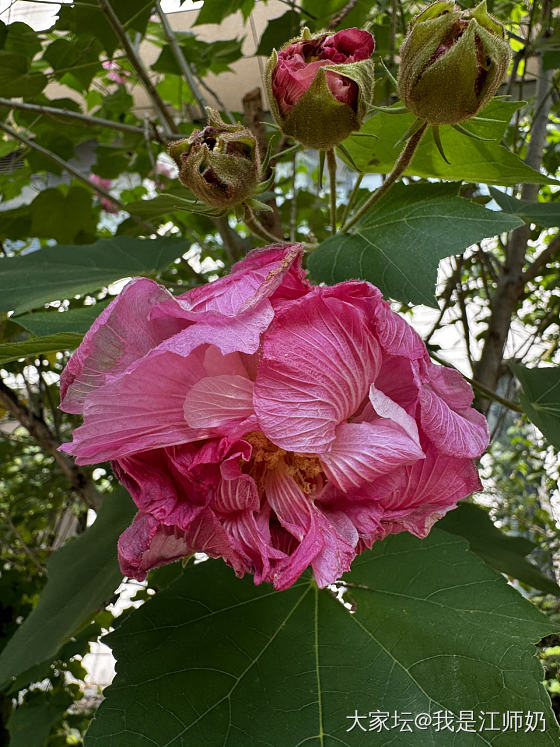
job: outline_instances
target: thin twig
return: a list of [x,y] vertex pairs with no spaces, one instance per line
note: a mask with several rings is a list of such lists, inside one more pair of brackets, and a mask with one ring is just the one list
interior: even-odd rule
[[294,243],[296,239],[297,221],[297,195],[296,188],[297,166],[297,152],[294,152],[292,156],[292,195],[290,209],[290,241]]
[[[104,189],[91,181],[58,155],[40,145],[1,122],[0,123],[0,130],[2,130],[15,139],[48,158],[65,170],[97,194],[109,200],[121,210],[129,212],[127,206]],[[144,228],[150,233],[156,233],[156,229],[153,225],[134,215],[129,213],[134,221]]]
[[0,98],[0,106],[12,109],[34,112],[55,118],[61,117],[65,119],[71,119],[94,126],[109,128],[133,134],[142,135],[144,130],[140,127],[106,119],[92,116],[69,110],[17,101],[13,101],[9,99]]
[[172,117],[156,89],[144,65],[137,54],[128,36],[119,19],[108,0],[98,0],[99,7],[101,7],[127,55],[128,59],[142,82],[156,110],[167,134],[174,133],[179,133],[177,129]]
[[532,262],[523,274],[523,280],[524,284],[538,276],[543,268],[560,250],[560,233],[547,246]]
[[169,23],[167,16],[162,9],[159,0],[156,0],[155,5],[156,12],[161,21],[164,32],[176,61],[190,88],[201,110],[202,117],[204,116],[206,107],[208,103],[197,85],[193,74],[174,33]]
[[0,380],[0,403],[29,433],[42,448],[53,457],[77,494],[81,497],[88,506],[97,510],[101,505],[102,497],[90,477],[85,474],[73,461],[69,456],[59,450],[60,444],[54,436],[44,419],[37,416],[17,397],[16,393]]
[[42,575],[46,573],[46,569],[38,560],[33,552],[26,543],[21,534],[13,522],[7,511],[0,509],[0,513],[8,525],[12,533],[17,539],[21,545],[24,551],[27,555],[40,574]]

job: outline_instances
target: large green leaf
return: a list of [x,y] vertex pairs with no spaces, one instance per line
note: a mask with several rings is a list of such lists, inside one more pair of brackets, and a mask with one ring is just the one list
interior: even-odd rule
[[228,16],[240,10],[241,10],[245,20],[247,20],[255,4],[255,0],[204,0],[204,3],[198,14],[194,25],[209,24],[219,24]]
[[529,419],[541,430],[543,434],[556,448],[560,450],[560,367],[556,366],[540,367],[530,369],[521,365],[510,363],[510,368],[521,383],[522,389],[520,396],[521,405]]
[[17,317],[12,317],[12,321],[16,322],[26,330],[39,337],[61,333],[73,333],[77,335],[84,335],[97,317],[113,298],[110,298],[91,305],[62,312],[57,310],[37,312]]
[[538,567],[529,562],[526,557],[537,545],[526,538],[505,534],[496,527],[485,509],[472,503],[461,502],[455,510],[449,512],[438,523],[438,528],[462,536],[468,540],[471,550],[494,568],[539,590],[556,595],[560,595],[560,587],[552,580],[543,574]]
[[39,72],[28,72],[28,58],[24,55],[2,50],[0,53],[0,97],[19,97],[28,98],[34,96],[44,89],[48,81],[47,77]]
[[[446,163],[441,156],[430,133],[426,133],[405,174],[410,175],[502,185],[554,182],[525,164],[520,158],[497,142],[487,142],[474,139],[458,132],[449,126],[441,126],[440,133],[443,149],[450,163]],[[352,136],[344,142],[356,166],[363,172],[388,173],[392,168],[403,146],[394,147],[414,121],[414,115],[378,112],[363,125],[360,132],[375,135],[378,139]],[[496,122],[483,122],[473,121],[465,123],[465,127],[482,137],[500,138],[514,111],[521,106],[521,102],[507,102],[497,99],[482,111],[481,116]]]
[[89,292],[124,277],[152,274],[167,267],[173,260],[189,249],[184,240],[173,238],[146,239],[124,236],[109,239],[101,239],[90,245],[72,246],[52,246],[19,257],[0,259],[0,311],[14,310],[18,313],[35,308],[46,302]]
[[[145,744],[173,747],[325,747],[393,744],[405,747],[527,746],[528,733],[484,731],[472,733],[416,728],[410,733],[396,728],[377,734],[368,730],[368,712],[387,711],[389,728],[395,712],[413,717],[430,711],[435,725],[439,713],[448,711],[457,721],[460,711],[473,711],[477,730],[480,712],[498,712],[497,723],[511,710],[544,712],[547,731],[530,733],[531,746],[555,745],[560,734],[542,683],[543,673],[532,644],[552,631],[552,623],[467,549],[465,540],[435,529],[425,541],[406,535],[392,536],[358,558],[346,578],[352,613],[327,590],[319,591],[313,583],[303,579],[287,591],[276,593],[268,586],[254,587],[251,577],[239,581],[219,560],[188,568],[182,577],[129,616],[107,639],[117,658],[117,675],[85,739],[86,747],[138,747]],[[352,727],[354,713],[363,716],[366,731]]]
[[[31,236],[42,237],[53,239],[61,243],[72,243],[80,233],[84,231],[95,233],[95,219],[92,209],[92,195],[90,191],[78,186],[71,186],[65,195],[58,189],[54,188],[41,191],[33,201],[31,205],[31,213],[32,221],[30,231]],[[69,152],[73,153],[73,146]]]
[[269,22],[260,39],[259,45],[256,54],[259,55],[269,56],[273,49],[278,49],[289,40],[297,35],[299,29],[301,17],[299,13],[293,10],[289,10],[283,15],[274,19]]
[[135,508],[128,494],[122,488],[105,497],[103,505],[94,524],[85,533],[70,541],[50,557],[47,563],[48,580],[37,605],[12,637],[0,655],[0,685],[7,683],[21,673],[53,657],[64,643],[93,617],[95,613],[106,603],[120,582],[122,575],[118,566],[116,548],[118,536],[130,522]]
[[324,241],[310,256],[308,265],[312,278],[317,282],[335,283],[349,279],[361,279],[371,281],[388,297],[405,302],[417,303],[438,308],[434,293],[439,261],[443,258],[460,252],[479,240],[522,225],[520,219],[505,213],[488,210],[470,201],[457,196],[458,186],[453,184],[419,184],[397,185],[367,213],[350,234],[339,234]]
[[2,364],[22,358],[33,357],[44,354],[66,350],[74,350],[81,342],[83,335],[74,333],[59,333],[40,337],[31,337],[23,341],[11,343],[4,343],[0,344],[0,364]]
[[560,202],[535,202],[517,199],[495,188],[490,187],[490,193],[502,210],[512,214],[517,215],[527,222],[534,223],[545,228],[560,227]]

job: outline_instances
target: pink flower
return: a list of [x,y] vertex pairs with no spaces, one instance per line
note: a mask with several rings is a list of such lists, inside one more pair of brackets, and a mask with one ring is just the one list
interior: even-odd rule
[[[112,185],[112,180],[100,177],[95,174],[90,174],[90,181],[97,186],[106,191],[110,189]],[[103,197],[101,200],[101,206],[104,211],[113,214],[117,214],[119,211],[118,207],[107,197]]]
[[[375,45],[373,37],[366,31],[353,28],[343,30],[332,35],[324,35],[314,39],[299,41],[278,52],[278,60],[272,76],[272,89],[282,116],[286,116],[295,106],[312,84],[320,68],[326,65],[348,64],[368,59],[372,55]],[[344,103],[356,110],[359,89],[355,81],[334,70],[325,71],[327,85],[332,94],[339,102]]]
[[377,289],[366,282],[345,282],[332,287],[311,287],[303,276],[300,245],[279,245],[251,252],[228,276],[176,298],[150,279],[135,278],[97,319],[60,378],[63,410],[84,415],[71,443],[61,447],[84,465],[111,459],[116,474],[131,494],[140,512],[118,541],[122,573],[142,580],[149,569],[197,551],[224,558],[239,576],[251,572],[257,584],[266,580],[279,589],[292,585],[310,564],[320,587],[332,582],[348,569],[355,555],[392,532],[408,531],[423,538],[437,519],[480,486],[473,460],[488,446],[485,418],[471,408],[472,390],[456,371],[432,365],[422,340],[403,319],[392,311]]
[[118,63],[111,61],[106,61],[102,62],[102,67],[106,70],[108,70],[107,77],[114,82],[122,84],[126,83],[126,78],[130,76],[130,72],[123,69]]

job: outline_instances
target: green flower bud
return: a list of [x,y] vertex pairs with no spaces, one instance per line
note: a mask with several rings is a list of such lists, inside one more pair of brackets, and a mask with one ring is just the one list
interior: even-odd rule
[[260,164],[256,140],[250,130],[240,124],[226,124],[221,118],[218,112],[208,108],[209,125],[202,130],[194,130],[188,138],[171,143],[167,151],[179,167],[179,180],[192,191],[198,199],[215,208],[224,209],[238,205],[255,193],[260,175]]
[[398,80],[398,92],[405,105],[420,119],[434,125],[454,124],[473,117],[490,101],[504,78],[511,56],[503,25],[487,13],[485,0],[473,9],[461,10],[450,0],[439,0],[429,6],[412,20],[400,51],[401,62]]
[[274,50],[268,62],[265,77],[268,97],[272,114],[283,132],[307,146],[325,150],[329,150],[361,127],[362,121],[373,98],[374,64],[371,58],[374,48],[374,38],[366,31],[354,28],[343,30],[334,34],[322,33],[312,36],[308,29],[304,30],[301,37],[291,40],[278,51]]

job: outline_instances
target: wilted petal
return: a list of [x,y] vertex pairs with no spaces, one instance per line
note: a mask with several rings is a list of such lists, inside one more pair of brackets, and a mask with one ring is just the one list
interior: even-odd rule
[[184,532],[175,526],[168,526],[161,523],[148,514],[138,513],[131,526],[120,536],[118,546],[120,563],[123,574],[140,580],[144,579],[148,570],[173,561],[196,552],[203,552],[212,557],[223,557],[233,568],[237,575],[242,575],[246,568],[241,559],[233,549],[224,530],[217,521],[213,513],[208,508],[196,517],[189,527]]

